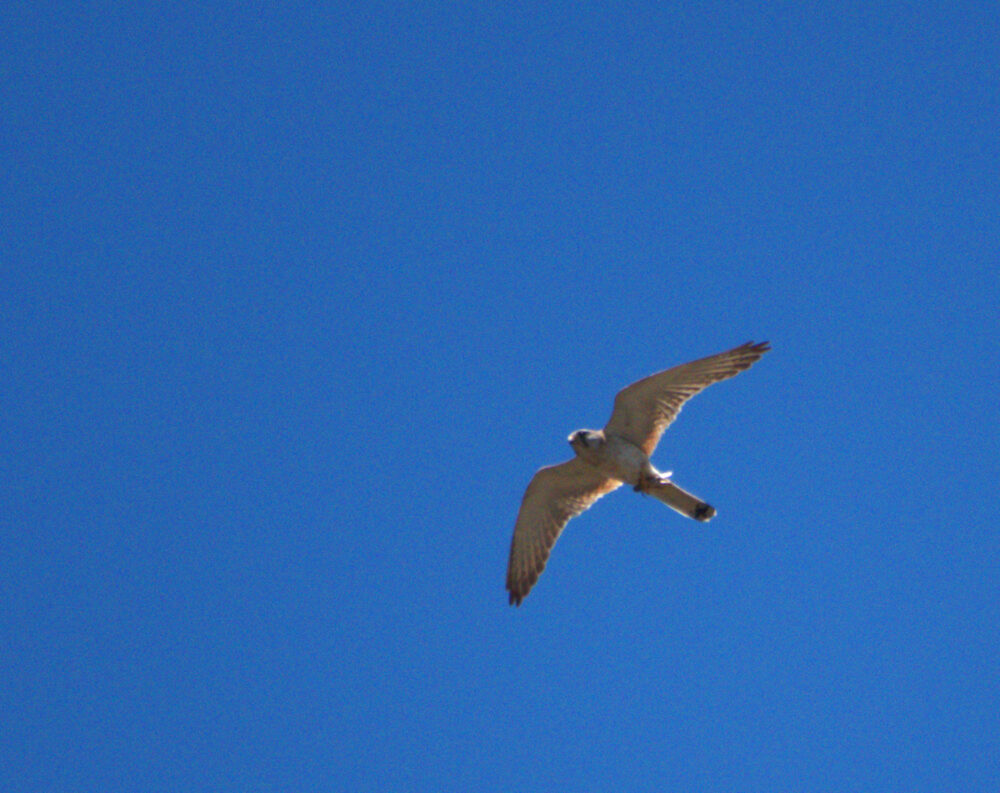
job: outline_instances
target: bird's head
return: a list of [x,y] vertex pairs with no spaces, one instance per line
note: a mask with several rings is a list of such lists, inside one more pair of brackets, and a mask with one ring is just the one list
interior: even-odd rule
[[586,449],[590,448],[594,441],[594,437],[595,433],[590,430],[582,429],[574,432],[568,437],[569,444],[576,450],[581,448]]

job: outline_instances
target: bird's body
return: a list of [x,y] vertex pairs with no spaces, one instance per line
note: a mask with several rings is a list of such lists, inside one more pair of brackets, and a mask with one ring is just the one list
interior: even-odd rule
[[624,484],[629,484],[637,491],[651,495],[682,514],[700,521],[707,521],[717,513],[714,508],[671,482],[669,476],[656,470],[649,459],[662,433],[676,416],[685,401],[709,385],[732,376],[752,365],[769,349],[767,342],[756,344],[749,342],[732,350],[669,369],[638,381],[618,393],[611,418],[603,430],[577,430],[567,438],[577,456],[569,461],[540,469],[529,483],[516,521],[508,568],[507,583],[511,603],[519,605],[541,574],[553,545],[568,520],[586,509],[599,498]]
[[609,478],[636,487],[643,477],[658,474],[645,453],[635,444],[616,435],[607,435],[601,430],[579,430],[569,437],[570,443],[579,458]]

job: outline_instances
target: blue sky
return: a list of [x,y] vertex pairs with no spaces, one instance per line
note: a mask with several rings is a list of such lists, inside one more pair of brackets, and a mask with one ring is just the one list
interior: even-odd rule
[[[3,18],[0,364],[2,371],[0,786],[9,791],[414,790],[987,791],[1000,785],[997,384],[1000,233],[1000,10],[987,3],[260,4],[27,4],[6,5]],[[701,526],[623,490],[569,524],[537,586],[519,609],[509,608],[503,586],[511,530],[524,488],[537,467],[568,458],[567,433],[606,421],[615,390],[645,374],[751,340],[769,339],[774,350],[749,372],[698,395],[666,435],[653,460],[720,510]]]

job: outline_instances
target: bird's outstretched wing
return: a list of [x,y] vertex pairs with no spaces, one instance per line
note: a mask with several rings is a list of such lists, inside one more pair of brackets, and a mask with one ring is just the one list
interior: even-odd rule
[[620,486],[622,482],[607,478],[578,458],[560,464],[545,467],[536,472],[525,492],[516,522],[511,546],[506,585],[510,593],[510,603],[519,605],[535,583],[544,569],[551,550],[566,523],[590,507],[596,500]]
[[684,402],[711,384],[731,377],[748,368],[770,349],[767,342],[758,343],[748,342],[731,350],[681,365],[646,377],[626,387],[616,395],[612,415],[604,430],[608,434],[615,434],[637,445],[649,456],[654,451],[663,432],[679,413]]

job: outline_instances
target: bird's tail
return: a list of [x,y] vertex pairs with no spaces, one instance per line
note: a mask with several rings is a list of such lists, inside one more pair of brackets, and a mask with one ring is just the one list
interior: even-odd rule
[[687,492],[667,479],[656,482],[644,482],[641,491],[653,496],[678,512],[688,517],[699,521],[706,522],[716,515],[716,509],[692,494]]

